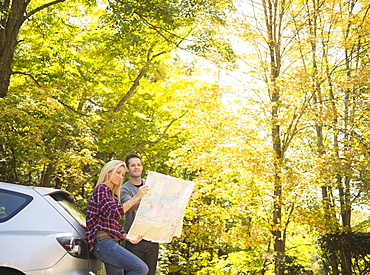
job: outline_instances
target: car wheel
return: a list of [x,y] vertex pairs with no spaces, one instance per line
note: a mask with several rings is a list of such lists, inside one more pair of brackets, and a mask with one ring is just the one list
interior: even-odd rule
[[3,275],[25,275],[24,273],[13,269],[5,268],[0,268],[0,274]]

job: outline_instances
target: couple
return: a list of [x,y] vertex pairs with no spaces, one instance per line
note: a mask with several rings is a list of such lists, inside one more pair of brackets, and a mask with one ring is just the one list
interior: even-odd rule
[[[89,248],[99,260],[105,264],[106,274],[109,275],[123,274],[124,269],[126,274],[131,275],[155,275],[159,244],[143,240],[141,236],[134,240],[130,240],[126,239],[127,233],[133,221],[141,199],[149,190],[145,184],[145,180],[140,177],[143,169],[140,156],[131,153],[124,162],[119,160],[112,160],[105,165],[100,173],[98,181],[90,199],[86,215],[86,236],[89,244]],[[126,171],[129,175],[129,179],[122,187],[122,182]],[[126,214],[124,229],[127,231],[122,230],[121,219]],[[125,249],[119,244],[122,240],[126,240]]]

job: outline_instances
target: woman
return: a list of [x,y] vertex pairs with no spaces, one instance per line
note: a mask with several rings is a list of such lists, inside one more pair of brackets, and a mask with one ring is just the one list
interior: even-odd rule
[[[126,211],[139,200],[148,192],[148,187],[144,186],[140,187],[137,194],[128,201],[123,204],[117,204],[120,200],[120,189],[126,169],[125,162],[118,160],[112,160],[105,165],[100,173],[98,181],[90,199],[86,215],[86,235],[90,249],[98,259],[104,263],[107,275],[123,274],[124,270],[128,271],[128,275],[146,275],[148,272],[148,267],[143,261],[120,245],[119,241],[125,239],[126,235],[122,228],[120,221]],[[133,243],[137,243],[141,241],[142,237],[140,237],[134,241],[128,240]]]

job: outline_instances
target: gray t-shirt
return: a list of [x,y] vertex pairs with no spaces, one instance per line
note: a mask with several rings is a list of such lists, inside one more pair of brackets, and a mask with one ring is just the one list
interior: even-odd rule
[[[127,181],[122,185],[121,190],[121,196],[120,203],[122,204],[126,202],[133,197],[137,193],[138,189],[141,185],[137,186],[132,184],[128,181]],[[134,220],[137,210],[133,210],[129,209],[125,214],[124,230],[127,234]],[[145,185],[146,181],[145,179],[142,179],[142,185]]]

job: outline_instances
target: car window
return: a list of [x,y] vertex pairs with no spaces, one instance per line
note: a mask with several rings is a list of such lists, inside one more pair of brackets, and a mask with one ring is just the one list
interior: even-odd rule
[[7,190],[3,189],[0,189],[0,223],[4,222],[12,218],[13,217],[28,205],[33,199],[31,196],[12,191]]
[[78,222],[81,226],[86,227],[86,218],[84,213],[79,209],[69,200],[60,194],[53,194],[52,196],[54,199],[56,201]]

